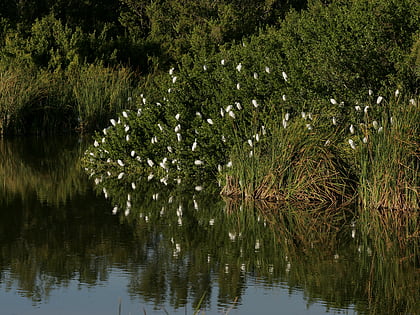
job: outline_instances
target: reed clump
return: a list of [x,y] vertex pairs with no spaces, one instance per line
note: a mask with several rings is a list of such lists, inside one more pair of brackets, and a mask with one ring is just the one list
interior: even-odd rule
[[65,71],[61,70],[53,72],[41,69],[35,70],[30,67],[19,66],[0,69],[0,134],[26,134],[35,133],[39,134],[74,131],[87,132],[103,127],[108,119],[124,108],[129,108],[135,93],[133,86],[133,76],[131,71],[122,67],[108,67],[98,64],[81,64]]
[[133,94],[132,82],[133,76],[129,69],[125,68],[111,68],[96,64],[84,65],[72,71],[68,75],[68,81],[70,85],[75,104],[75,113],[77,116],[79,130],[96,130],[103,126],[108,119],[124,108],[128,107]]
[[22,118],[22,113],[45,96],[45,89],[33,74],[27,69],[8,69],[5,71],[0,72],[0,131],[3,135],[7,129],[18,127]]
[[[354,181],[346,161],[341,159],[335,152],[337,150],[333,144],[325,144],[325,135],[313,129],[309,130],[304,120],[296,117],[283,126],[279,126],[273,123],[272,133],[266,142],[261,144],[261,148],[255,148],[252,155],[246,150],[234,149],[231,157],[232,167],[228,172],[226,184],[221,193],[225,195],[234,196],[264,200],[311,204],[316,203],[342,204],[350,201],[354,194]],[[319,125],[318,130],[321,131],[323,127]]]
[[378,121],[366,116],[364,128],[365,138],[367,143],[361,147],[356,159],[359,171],[358,178],[358,189],[359,201],[362,207],[368,209],[414,211],[418,211],[420,204],[419,194],[420,190],[420,111],[418,99],[400,99],[395,98],[384,104],[382,118]]

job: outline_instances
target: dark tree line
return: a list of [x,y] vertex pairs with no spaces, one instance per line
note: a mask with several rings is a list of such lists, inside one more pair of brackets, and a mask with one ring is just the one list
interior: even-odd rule
[[[132,0],[106,0],[102,1],[82,0],[13,0],[0,3],[0,16],[2,27],[2,38],[7,33],[6,29],[17,30],[21,36],[29,37],[34,35],[31,29],[36,21],[52,16],[74,32],[78,29],[85,34],[94,34],[104,42],[93,47],[83,47],[88,59],[98,58],[105,62],[121,62],[136,67],[144,67],[148,56],[158,57],[161,65],[180,60],[182,55],[204,49],[208,51],[217,51],[219,46],[252,34],[260,28],[277,24],[291,8],[300,9],[306,7],[306,0],[248,0],[244,1],[234,0],[204,0],[198,1],[192,0],[178,1],[174,0],[158,1]],[[110,60],[114,51],[114,60]]]

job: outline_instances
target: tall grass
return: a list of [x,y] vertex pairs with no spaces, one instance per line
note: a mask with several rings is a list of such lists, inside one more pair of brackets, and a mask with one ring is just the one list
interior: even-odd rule
[[260,143],[256,143],[250,151],[246,144],[242,146],[235,146],[231,154],[232,168],[227,171],[227,181],[222,193],[228,195],[240,195],[261,200],[302,202],[309,203],[341,203],[350,201],[354,193],[354,182],[348,166],[344,160],[337,154],[337,148],[335,144],[340,136],[335,130],[329,131],[322,121],[316,117],[306,120],[299,115],[289,119],[280,125],[275,118],[266,124],[270,134],[265,140]]
[[384,104],[384,109],[381,119],[375,124],[371,118],[367,117],[364,125],[367,144],[361,146],[358,158],[360,170],[358,188],[360,203],[364,209],[419,210],[420,200],[419,196],[420,190],[420,111],[418,99],[404,100],[391,99],[388,103]]
[[369,105],[357,106],[356,111],[347,113],[341,119],[341,123],[331,124],[329,115],[318,114],[308,120],[304,112],[301,119],[296,115],[280,124],[278,116],[266,124],[269,135],[262,143],[255,143],[252,148],[241,142],[234,146],[231,154],[232,168],[226,171],[226,184],[221,194],[282,201],[344,203],[352,202],[356,196],[359,204],[366,209],[418,210],[420,203],[419,197],[420,187],[420,111],[417,99],[400,99],[398,93],[387,101],[383,97],[367,100]]
[[45,97],[45,90],[36,77],[35,75],[26,69],[15,68],[17,69],[10,69],[0,72],[0,133],[3,135],[9,128],[17,129],[21,122],[22,118],[22,113],[34,103]]
[[131,72],[125,68],[108,68],[101,65],[90,64],[92,65],[77,65],[66,71],[60,70],[53,72],[41,69],[34,70],[29,67],[16,65],[12,67],[0,69],[0,134],[55,133],[77,129],[81,131],[90,131],[103,127],[106,120],[124,108],[130,107],[130,101],[135,91],[133,87],[133,77]]
[[71,86],[76,106],[75,110],[78,120],[80,129],[97,129],[103,126],[104,122],[121,110],[127,107],[132,95],[132,74],[127,68],[107,68],[100,65],[91,64],[83,66],[74,71],[69,74],[68,81]]

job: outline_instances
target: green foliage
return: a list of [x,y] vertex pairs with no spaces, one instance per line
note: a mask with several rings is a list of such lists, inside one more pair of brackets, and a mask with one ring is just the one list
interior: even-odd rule
[[26,37],[21,34],[12,31],[6,34],[5,44],[1,51],[1,62],[5,65],[15,65],[23,64],[40,68],[44,68],[53,71],[68,68],[72,63],[76,64],[83,41],[83,36],[79,28],[74,31],[70,28],[64,25],[52,15],[50,15],[42,19],[36,21],[32,26],[30,32],[30,36]]
[[[141,172],[158,174],[164,183],[182,177],[202,178],[204,174],[221,174],[225,193],[259,198],[338,202],[348,202],[354,193],[354,185],[361,177],[359,163],[354,155],[363,139],[367,113],[376,119],[385,119],[390,108],[379,100],[383,98],[366,87],[384,86],[392,82],[403,83],[411,78],[411,74],[394,71],[409,55],[412,44],[411,29],[407,28],[403,42],[388,49],[376,46],[393,32],[380,32],[377,28],[367,35],[360,31],[367,25],[364,17],[357,20],[361,7],[355,4],[322,6],[318,3],[305,12],[290,14],[281,30],[271,28],[236,45],[222,47],[220,53],[210,55],[202,51],[194,57],[185,56],[177,70],[171,69],[169,77],[159,78],[144,97],[147,101],[137,102],[138,113],[127,114],[106,132],[106,138],[97,137],[97,146],[93,148],[87,164],[92,171],[113,168],[112,177],[132,169]],[[362,58],[357,54],[353,55],[341,52],[363,42],[370,44],[364,65],[351,69],[352,58]],[[314,46],[303,51],[303,57],[297,60],[290,50],[293,33],[287,34],[291,29]],[[354,30],[356,41],[339,39],[349,27]],[[354,70],[370,69],[365,76],[356,76]],[[318,41],[310,40],[309,31],[319,36]],[[316,21],[324,21],[320,28],[310,27]],[[412,87],[409,83],[403,92],[407,95]],[[305,72],[309,62],[313,62],[310,72]],[[382,59],[387,62],[377,64]],[[390,15],[389,21],[396,18]],[[331,46],[334,39],[338,42]]]
[[[103,169],[107,169],[110,163],[117,167],[116,159],[123,160],[126,168],[141,169],[147,173],[152,170],[163,176],[167,173],[173,179],[179,176],[192,176],[200,178],[204,174],[213,174],[229,162],[229,153],[233,144],[245,142],[262,131],[265,117],[272,115],[276,117],[283,110],[286,103],[280,91],[287,83],[283,77],[283,72],[278,64],[255,62],[261,56],[254,53],[254,47],[250,46],[242,51],[236,50],[222,59],[222,55],[217,55],[210,59],[204,57],[196,59],[186,58],[179,70],[172,69],[169,76],[164,76],[137,101],[138,113],[127,112],[116,119],[120,122],[108,129],[104,143],[98,135],[97,141],[101,143],[93,153],[96,157],[103,156],[91,162]],[[148,159],[152,160],[154,167],[150,169]],[[137,154],[136,159],[130,155],[133,150]],[[112,152],[112,157],[103,152]],[[163,163],[165,167],[160,167],[158,163]]]
[[403,85],[408,89],[412,91],[418,87],[419,78],[415,76],[412,70],[401,68],[405,57],[409,52],[414,40],[413,34],[418,31],[419,19],[419,8],[417,2],[409,0],[399,1],[365,0],[361,1],[334,1],[325,6],[321,1],[312,1],[308,9],[300,13],[292,12],[287,16],[279,31],[279,39],[283,45],[282,51],[290,68],[290,74],[296,83],[297,92],[301,93],[304,98],[312,98],[313,94],[318,95],[330,96],[342,99],[348,99],[370,88],[377,90],[389,85]]
[[185,54],[198,54],[203,50],[210,53],[218,50],[219,45],[241,39],[252,34],[260,27],[277,24],[279,19],[292,7],[300,9],[306,5],[306,1],[282,1],[278,0],[270,1],[263,0],[253,1],[227,1],[223,0],[213,1],[208,0],[200,1],[189,0],[180,2],[171,0],[150,2],[144,1],[120,0],[124,4],[121,14],[120,22],[127,28],[130,33],[131,37],[143,36],[154,42],[159,43],[163,49],[162,62],[167,58],[171,61],[180,61]]

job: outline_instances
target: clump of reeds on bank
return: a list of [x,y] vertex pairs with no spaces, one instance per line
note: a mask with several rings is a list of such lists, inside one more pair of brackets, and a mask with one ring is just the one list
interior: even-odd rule
[[337,153],[336,141],[337,135],[334,130],[327,132],[321,121],[310,113],[301,113],[292,118],[286,113],[287,120],[283,119],[283,123],[279,124],[274,121],[270,123],[271,127],[271,133],[266,142],[261,144],[257,143],[250,149],[245,146],[236,146],[231,154],[232,167],[226,175],[226,184],[221,193],[225,195],[284,202],[341,204],[350,201],[354,192],[354,184],[351,173],[347,164]]
[[101,128],[109,118],[124,108],[129,108],[135,91],[132,84],[132,72],[125,68],[112,68],[97,64],[78,64],[67,70],[58,70],[54,72],[41,69],[36,69],[23,65],[17,65],[8,68],[0,67],[0,133],[5,135],[16,134],[28,134],[33,133],[37,134],[78,131],[87,132]]
[[4,132],[10,128],[14,128],[19,125],[19,121],[21,118],[22,113],[26,108],[30,107],[31,103],[35,102],[43,97],[44,91],[39,82],[31,73],[23,69],[9,69],[0,73],[0,132],[3,136]]
[[70,72],[68,76],[68,80],[74,100],[75,106],[74,110],[78,120],[78,128],[80,131],[87,130],[96,130],[104,126],[105,121],[124,108],[129,108],[132,97],[133,90],[132,85],[132,74],[127,68],[110,68],[95,64],[84,65]]
[[346,204],[356,200],[364,209],[411,210],[419,210],[420,174],[420,110],[416,99],[400,98],[398,91],[387,100],[382,95],[363,104],[355,106],[356,115],[347,115],[347,119],[338,123],[335,117],[331,117],[333,122],[328,129],[328,115],[313,115],[308,119],[308,114],[302,112],[302,118],[296,117],[283,119],[283,123],[272,123],[271,133],[268,141],[252,148],[240,144],[234,147],[231,155],[232,167],[226,174],[226,184],[222,191],[225,195],[259,199],[312,203]]
[[418,99],[399,99],[399,91],[388,101],[382,100],[382,115],[377,119],[370,116],[368,112],[362,126],[364,135],[363,142],[357,147],[356,160],[359,168],[358,181],[359,202],[363,208],[369,209],[410,211],[419,209],[420,205],[420,111]]

